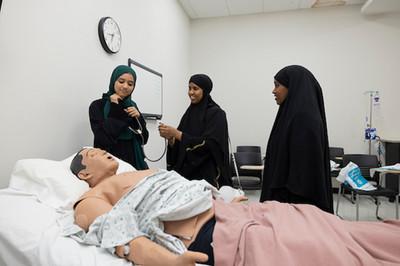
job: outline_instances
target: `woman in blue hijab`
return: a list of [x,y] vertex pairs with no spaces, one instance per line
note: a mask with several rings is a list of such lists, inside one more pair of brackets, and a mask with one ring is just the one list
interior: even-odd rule
[[94,134],[94,147],[103,149],[117,157],[129,163],[139,170],[149,168],[144,160],[144,154],[141,146],[146,144],[149,136],[145,121],[138,108],[135,102],[131,99],[131,95],[135,87],[136,81],[136,73],[130,66],[120,65],[113,70],[110,80],[108,92],[103,94],[102,98],[92,102],[89,108],[89,113],[91,128]]

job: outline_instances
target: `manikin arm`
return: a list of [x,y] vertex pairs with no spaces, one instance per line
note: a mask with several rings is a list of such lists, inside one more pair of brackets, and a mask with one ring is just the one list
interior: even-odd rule
[[87,232],[90,226],[97,217],[105,213],[106,213],[112,209],[112,205],[104,200],[99,198],[93,198],[88,198],[84,199],[80,202],[78,204],[75,209],[74,215],[75,219],[75,223]]
[[124,257],[128,260],[133,262],[138,265],[171,266],[194,266],[198,262],[206,262],[208,259],[208,255],[198,252],[187,251],[181,255],[174,254],[163,247],[157,244],[145,237],[139,237],[129,242],[130,251],[128,255],[124,256],[122,247],[118,247],[116,252],[119,257]]

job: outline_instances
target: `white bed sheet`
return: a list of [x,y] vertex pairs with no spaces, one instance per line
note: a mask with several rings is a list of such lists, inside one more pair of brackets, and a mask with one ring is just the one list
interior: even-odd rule
[[[132,266],[130,262],[112,255],[104,249],[94,246],[87,246],[79,243],[71,238],[62,236],[62,226],[58,220],[65,212],[72,209],[72,205],[88,188],[82,185],[70,171],[69,166],[74,154],[61,161],[54,161],[43,159],[24,159],[17,162],[11,175],[10,186],[5,189],[0,189],[0,266],[6,265],[13,266],[33,265],[48,266]],[[136,170],[130,165],[117,158],[119,162],[118,173]]]
[[57,219],[61,214],[53,208],[39,202],[36,196],[25,193],[9,188],[0,190],[0,265],[8,265],[13,266],[32,265],[67,266],[76,265],[89,266],[94,265],[103,266],[128,266],[132,264],[123,259],[113,256],[104,250],[94,246],[85,246],[80,244],[73,239],[61,236],[61,226],[57,223]]

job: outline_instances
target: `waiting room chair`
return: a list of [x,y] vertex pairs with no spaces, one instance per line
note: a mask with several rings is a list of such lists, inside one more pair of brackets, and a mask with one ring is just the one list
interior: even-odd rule
[[[241,185],[243,190],[257,190],[261,189],[262,181],[262,169],[254,170],[242,169],[241,167],[244,165],[258,166],[262,166],[263,164],[261,156],[261,153],[257,152],[235,152],[234,155],[239,175]],[[233,157],[231,155],[231,161],[230,161],[232,176],[232,180],[234,188],[240,188],[238,179],[236,173],[235,169],[235,165],[233,161]]]
[[329,147],[329,155],[330,159],[340,165],[338,166],[341,167],[343,166],[343,161],[344,149],[341,147]]
[[353,199],[355,195],[356,213],[356,220],[359,220],[359,195],[372,197],[375,201],[376,207],[376,215],[377,219],[381,219],[378,214],[380,202],[378,197],[395,197],[396,201],[395,205],[396,209],[396,219],[400,218],[399,217],[399,205],[398,201],[399,193],[391,189],[385,188],[380,185],[380,180],[378,172],[372,177],[370,177],[370,168],[376,168],[380,166],[376,155],[358,154],[343,154],[343,165],[344,167],[350,162],[357,164],[360,169],[362,175],[365,179],[374,184],[377,188],[376,190],[368,191],[360,190],[352,188],[348,183],[342,183],[339,187],[336,208],[336,216],[338,213],[340,199],[344,194],[345,191],[350,191],[352,199]]
[[330,159],[335,162],[341,166],[343,165],[343,161],[344,149],[340,147],[329,147],[329,159]]
[[237,146],[236,149],[237,152],[254,152],[262,154],[261,153],[261,147],[259,146],[255,146],[244,145],[240,146]]
[[329,147],[329,154],[330,160],[335,162],[335,163],[339,165],[337,168],[338,169],[331,169],[332,187],[332,192],[337,193],[339,189],[340,183],[335,179],[338,175],[340,171],[340,169],[343,165],[343,161],[344,149],[341,147]]

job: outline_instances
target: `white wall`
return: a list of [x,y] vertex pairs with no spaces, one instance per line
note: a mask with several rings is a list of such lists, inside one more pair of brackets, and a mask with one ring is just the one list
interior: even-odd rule
[[190,55],[192,72],[205,72],[210,74],[215,84],[212,94],[214,98],[226,111],[229,119],[230,133],[233,146],[246,144],[261,145],[264,150],[278,108],[271,93],[273,88],[273,77],[282,67],[292,64],[301,64],[311,70],[319,81],[323,89],[328,125],[330,145],[344,147],[346,153],[368,153],[368,143],[363,140],[364,123],[368,105],[368,98],[362,94],[368,90],[380,90],[381,106],[374,114],[376,119],[372,125],[377,127],[378,135],[391,139],[400,139],[399,106],[400,92],[398,79],[400,66],[400,15],[396,14],[371,17],[366,17],[360,14],[360,6],[356,6],[314,9],[288,12],[198,20],[192,22],[191,51]]
[[[2,153],[0,163],[0,188],[7,185],[13,165],[18,159],[33,158],[63,159],[84,145],[91,145],[93,139],[88,120],[88,105],[106,91],[112,69],[119,64],[126,64],[128,56],[164,74],[164,122],[176,125],[187,106],[187,82],[189,75],[195,72],[209,73],[215,85],[212,95],[227,112],[233,145],[250,144],[265,146],[277,109],[271,93],[273,76],[282,67],[289,64],[302,64],[309,68],[321,83],[324,91],[331,146],[343,146],[349,152],[367,152],[368,146],[362,139],[364,117],[367,111],[367,99],[362,92],[379,88],[382,101],[376,124],[380,135],[393,139],[400,139],[400,125],[397,118],[400,93],[397,80],[400,58],[400,18],[397,14],[374,17],[361,16],[359,6],[288,12],[272,14],[189,21],[176,0],[122,0],[118,1],[94,0],[34,1],[4,0],[0,14],[0,107],[0,145]],[[115,55],[107,55],[101,47],[97,35],[97,23],[102,16],[112,16],[119,22],[123,37],[121,52]],[[156,157],[162,153],[162,141],[158,136],[155,122],[148,122],[151,135],[146,151],[150,157]],[[150,166],[165,167],[165,159]]]
[[[189,66],[189,52],[190,22],[176,0],[154,0],[150,1],[128,0],[113,1],[99,0],[65,0],[61,1],[45,0],[37,1],[5,0],[2,5],[0,16],[0,87],[1,91],[0,104],[2,108],[0,115],[1,138],[0,187],[7,186],[13,165],[18,159],[29,158],[46,158],[56,160],[63,159],[75,152],[79,147],[92,144],[93,138],[88,119],[88,105],[107,90],[111,72],[117,64],[126,64],[129,57],[164,74],[164,121],[176,125],[180,117],[187,105],[187,101],[177,102],[174,95],[181,94],[186,91]],[[100,44],[97,32],[98,20],[104,16],[111,16],[118,22],[122,33],[122,47],[119,53],[114,55],[106,54]],[[158,157],[162,151],[162,142],[157,133],[155,121],[148,123],[151,134],[146,150],[150,157]],[[157,164],[150,165],[165,168],[165,159]]]

